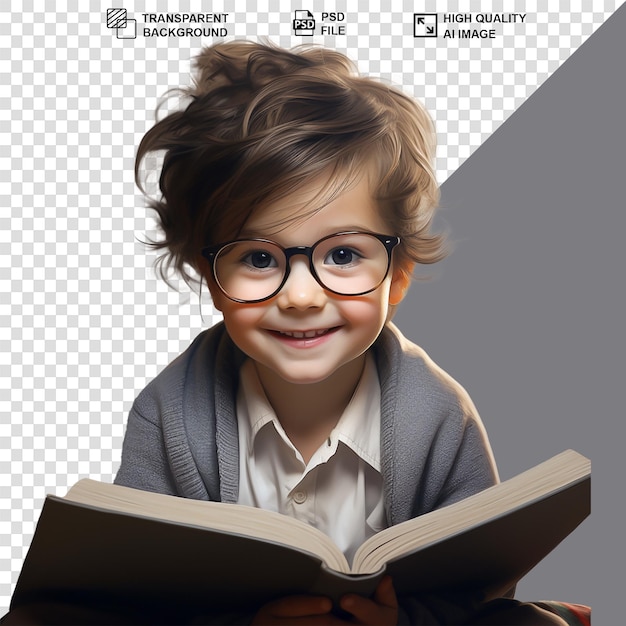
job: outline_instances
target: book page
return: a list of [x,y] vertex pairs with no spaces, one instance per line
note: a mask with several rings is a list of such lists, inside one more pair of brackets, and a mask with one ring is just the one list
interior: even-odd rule
[[389,528],[372,537],[361,546],[354,557],[353,570],[365,573],[378,571],[387,561],[498,516],[507,511],[521,507],[542,497],[560,490],[563,486],[577,482],[590,473],[590,461],[573,450],[568,450],[513,478],[451,505]]
[[329,568],[346,573],[351,570],[344,556],[328,536],[312,526],[300,521],[274,512],[241,505],[194,500],[143,491],[121,486],[83,479],[70,489],[64,499],[100,508],[167,521],[210,528],[230,533],[256,537],[264,540],[289,546],[317,555]]

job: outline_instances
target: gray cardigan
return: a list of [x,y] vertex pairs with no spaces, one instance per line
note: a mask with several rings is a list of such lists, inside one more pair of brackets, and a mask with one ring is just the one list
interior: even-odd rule
[[[236,347],[221,323],[199,335],[188,349],[159,374],[138,396],[131,410],[124,442],[121,466],[114,482],[136,488],[197,499],[231,502],[237,502],[239,465],[237,423],[235,411],[239,367],[245,357]],[[431,360],[424,351],[404,338],[395,326],[388,323],[373,346],[381,387],[381,459],[387,517],[391,525],[451,503],[494,484],[498,480],[494,460],[482,422],[465,390]]]
[[[239,367],[246,357],[234,344],[221,323],[197,336],[189,348],[160,373],[138,396],[130,412],[123,448],[121,465],[115,483],[141,489],[197,499],[230,502],[237,502],[239,465],[237,423],[235,411]],[[464,389],[429,358],[424,351],[404,338],[395,326],[388,323],[373,346],[381,387],[381,461],[387,522],[392,525],[454,502],[494,484],[498,479],[494,460],[484,428],[473,404]],[[463,622],[480,605],[480,598],[456,594],[452,597],[428,596],[400,598],[400,624],[455,624]],[[252,616],[235,613],[231,615],[209,615],[205,623],[249,623]]]

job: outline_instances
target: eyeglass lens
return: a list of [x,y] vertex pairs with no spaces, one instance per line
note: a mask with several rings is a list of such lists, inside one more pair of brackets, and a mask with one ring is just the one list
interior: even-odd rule
[[[313,268],[318,280],[326,288],[342,295],[352,295],[367,292],[377,287],[387,274],[389,255],[385,246],[378,238],[365,233],[346,233],[327,238],[315,244],[312,255]],[[226,294],[235,299],[245,301],[261,300],[272,295],[280,288],[287,270],[287,260],[282,248],[273,243],[256,240],[248,240],[230,243],[220,250],[214,261],[215,275],[219,284]]]

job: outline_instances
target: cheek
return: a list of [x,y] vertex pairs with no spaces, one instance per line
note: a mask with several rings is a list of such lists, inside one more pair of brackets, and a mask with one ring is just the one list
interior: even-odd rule
[[264,309],[257,306],[236,304],[233,306],[227,304],[221,309],[225,324],[232,338],[235,339],[249,330],[257,327],[263,316]]
[[364,330],[375,329],[382,326],[387,318],[388,298],[379,296],[360,299],[345,303],[344,312],[345,317],[349,320],[352,325],[360,327]]

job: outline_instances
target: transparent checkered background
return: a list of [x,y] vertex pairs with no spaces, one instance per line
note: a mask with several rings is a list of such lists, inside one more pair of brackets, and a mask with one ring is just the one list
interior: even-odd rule
[[[141,12],[207,12],[207,2],[116,0],[110,2],[3,0],[0,16],[0,190],[0,471],[0,615],[6,609],[46,493],[61,493],[83,476],[111,482],[118,466],[126,416],[136,393],[202,330],[219,319],[208,300],[191,293],[182,282],[178,292],[167,288],[152,272],[154,257],[138,240],[155,233],[153,222],[133,184],[133,156],[138,142],[151,123],[158,98],[168,87],[189,84],[189,60],[208,39],[143,38]],[[437,40],[413,38],[413,12],[436,13],[500,11],[504,3],[485,0],[405,2],[311,1],[226,1],[210,3],[210,11],[229,13],[228,38],[268,38],[286,47],[310,41],[336,47],[357,61],[362,72],[389,80],[423,101],[435,119],[439,135],[438,172],[441,183],[614,12],[621,2],[566,1],[524,3],[525,23],[496,25],[496,40],[444,40],[441,21]],[[345,11],[347,36],[293,37],[291,25],[294,9],[309,9],[320,22],[322,10]],[[137,39],[120,39],[106,26],[106,8],[124,7],[140,28]]]

